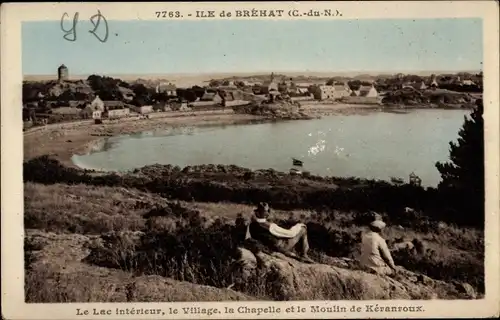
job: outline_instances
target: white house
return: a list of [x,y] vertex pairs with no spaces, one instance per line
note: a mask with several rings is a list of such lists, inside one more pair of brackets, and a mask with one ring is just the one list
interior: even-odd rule
[[111,119],[124,117],[129,115],[130,113],[130,112],[129,108],[124,108],[120,109],[112,109],[107,111],[107,117]]
[[321,85],[317,87],[314,94],[315,98],[315,99],[322,100],[334,99],[335,95],[335,90],[334,86],[330,85]]
[[96,96],[92,101],[90,104],[92,110],[100,110],[101,112],[104,111],[104,107],[105,105],[103,101],[101,100],[99,96]]
[[168,96],[173,96],[171,97],[177,96],[177,89],[175,85],[171,83],[167,84],[159,84],[156,88],[156,92],[159,93],[164,93]]
[[142,106],[136,106],[132,109],[136,112],[140,114],[145,114],[152,113],[153,111],[153,106],[151,105],[146,105]]

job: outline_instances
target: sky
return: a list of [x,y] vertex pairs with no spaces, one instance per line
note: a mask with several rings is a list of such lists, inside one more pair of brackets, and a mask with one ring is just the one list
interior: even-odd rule
[[[109,39],[103,43],[87,30],[94,29],[89,20],[79,20],[76,29],[76,42],[64,40],[60,21],[24,22],[22,28],[22,53],[23,75],[43,75],[54,74],[58,66],[64,63],[69,68],[70,74],[143,74],[241,72],[275,71],[342,72],[394,72],[410,70],[421,71],[457,71],[482,69],[482,19],[433,19],[315,20],[251,20],[159,21],[108,21]],[[72,23],[69,17],[64,23],[64,28],[69,29]],[[102,38],[105,29],[103,23],[97,32]]]

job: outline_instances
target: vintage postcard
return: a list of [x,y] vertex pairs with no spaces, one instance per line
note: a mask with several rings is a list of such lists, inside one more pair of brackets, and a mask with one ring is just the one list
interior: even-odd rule
[[494,317],[499,315],[499,18],[497,1],[397,2],[298,2],[150,3],[45,3],[5,4],[1,6],[2,236],[2,316],[6,319],[217,319]]

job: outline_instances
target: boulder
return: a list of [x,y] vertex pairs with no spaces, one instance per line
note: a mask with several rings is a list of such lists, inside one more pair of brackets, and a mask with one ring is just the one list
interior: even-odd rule
[[473,298],[470,294],[465,292],[465,289],[461,292],[452,284],[432,279],[423,275],[416,274],[401,268],[397,274],[391,277],[372,274],[354,267],[352,262],[344,258],[330,258],[327,263],[307,264],[279,253],[270,254],[262,252],[253,253],[246,248],[239,248],[240,258],[235,272],[239,273],[235,278],[240,276],[248,281],[253,277],[266,280],[268,286],[272,286],[273,296],[281,300],[353,300],[400,299]]
[[461,282],[460,283],[456,283],[454,284],[458,291],[463,294],[472,299],[476,299],[477,298],[477,294],[473,287],[470,284]]

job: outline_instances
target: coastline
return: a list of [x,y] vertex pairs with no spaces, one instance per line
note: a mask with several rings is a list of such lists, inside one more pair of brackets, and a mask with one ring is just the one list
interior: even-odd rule
[[[241,113],[236,113],[231,110],[164,113],[151,114],[149,119],[141,119],[137,117],[108,121],[96,126],[91,120],[72,123],[60,123],[24,132],[24,161],[44,155],[47,155],[59,161],[67,167],[80,168],[72,162],[73,155],[83,155],[88,153],[104,139],[114,136],[137,133],[147,131],[187,126],[209,126],[246,124],[256,122],[265,122],[299,120],[307,120],[324,116],[347,115],[362,115],[374,112],[392,111],[397,112],[404,112],[417,109],[444,109],[442,108],[431,108],[427,106],[419,106],[411,107],[351,104],[341,104],[337,103],[327,104],[315,104],[307,105],[305,102],[300,111],[309,117],[301,119],[291,119],[288,114],[281,117],[271,117],[263,115],[256,115]],[[465,109],[463,108],[443,108],[447,109]]]
[[148,119],[140,119],[136,120],[124,119],[117,121],[106,122],[100,125],[96,125],[91,122],[87,123],[64,123],[64,130],[60,126],[48,126],[42,130],[38,130],[35,132],[25,132],[24,137],[24,161],[44,155],[47,155],[59,161],[67,167],[80,168],[71,161],[73,155],[82,155],[88,153],[93,147],[104,139],[108,137],[154,130],[186,126],[199,126],[222,125],[244,124],[259,121],[271,121],[265,117],[243,114],[237,114],[225,111],[226,112],[191,112],[185,115],[174,114],[161,117],[155,117]]

